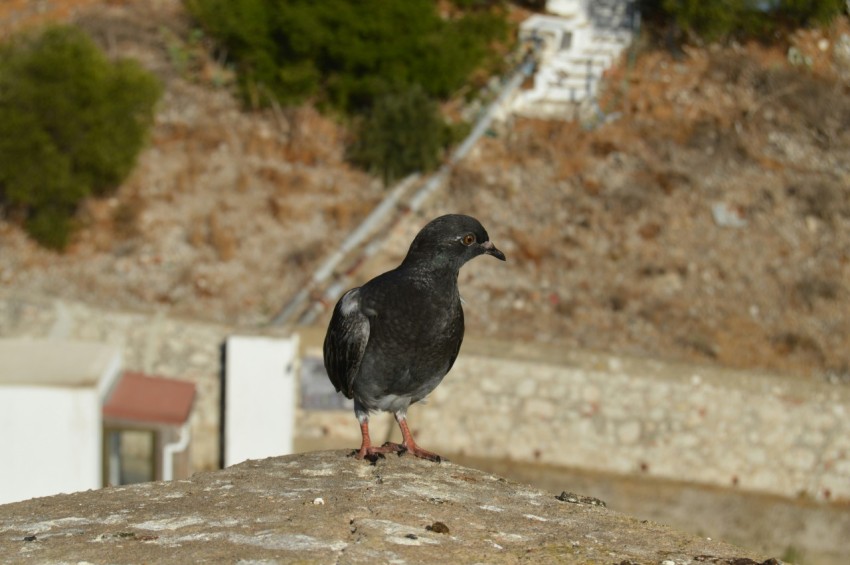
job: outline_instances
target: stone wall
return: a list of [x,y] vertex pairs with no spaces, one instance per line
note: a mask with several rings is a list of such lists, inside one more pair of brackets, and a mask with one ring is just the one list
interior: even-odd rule
[[773,376],[624,359],[611,356],[578,354],[569,359],[551,360],[547,363],[519,359],[472,355],[462,356],[455,371],[432,396],[432,403],[414,411],[412,418],[423,443],[448,451],[620,473],[644,473],[652,476],[741,488],[793,497],[803,494],[814,498],[850,500],[850,395],[847,387],[786,380]]
[[[410,424],[423,446],[443,453],[543,463],[619,473],[635,473],[771,493],[792,497],[802,494],[819,499],[850,500],[850,395],[848,387],[712,368],[677,365],[605,355],[566,352],[524,344],[491,344],[468,339],[452,372],[424,405],[411,408]],[[103,311],[81,304],[0,294],[0,336],[64,337],[108,342],[123,347],[125,368],[196,382],[199,391],[193,422],[192,462],[195,470],[215,469],[219,461],[220,347],[229,334],[260,334],[256,328],[235,328],[167,317],[161,314]],[[300,439],[330,445],[359,445],[359,430],[350,411],[299,411],[296,416],[296,430]],[[395,426],[387,415],[373,418],[373,440],[384,441]],[[322,331],[314,328],[301,334],[307,355],[319,355]],[[269,329],[263,333],[284,336],[285,330]]]
[[[805,496],[820,500],[850,501],[850,387],[770,375],[579,352],[565,352],[528,345],[487,344],[467,339],[455,367],[424,405],[410,408],[409,421],[416,438],[424,447],[443,453],[528,462],[694,482],[792,497]],[[359,445],[359,429],[352,414],[329,412],[301,412],[298,433],[329,445]],[[395,426],[390,418],[378,416],[372,428],[373,442],[386,440]],[[319,355],[317,348],[307,353]]]

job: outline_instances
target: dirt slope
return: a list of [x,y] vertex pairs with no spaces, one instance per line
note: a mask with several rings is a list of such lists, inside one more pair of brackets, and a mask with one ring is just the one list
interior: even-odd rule
[[[800,32],[792,38],[794,67],[785,49],[749,45],[686,51],[680,58],[649,50],[611,74],[601,105],[610,121],[602,125],[516,119],[496,129],[453,174],[449,187],[418,217],[410,218],[409,237],[431,216],[451,210],[478,215],[511,260],[506,265],[481,259],[462,273],[469,332],[508,338],[776,371],[838,381],[850,381],[850,77],[850,28],[845,19],[824,32]],[[315,267],[384,194],[378,183],[343,163],[343,131],[310,108],[244,113],[228,88],[232,75],[206,55],[204,40],[189,41],[191,25],[177,0],[38,3],[60,18],[72,17],[114,55],[136,56],[167,85],[150,145],[133,174],[113,199],[87,204],[78,240],[64,256],[38,249],[11,223],[0,219],[0,286],[131,308],[161,307],[178,314],[242,323],[264,322],[306,281]],[[26,24],[30,3],[3,3],[0,35]],[[388,242],[386,264],[401,256],[410,238]]]

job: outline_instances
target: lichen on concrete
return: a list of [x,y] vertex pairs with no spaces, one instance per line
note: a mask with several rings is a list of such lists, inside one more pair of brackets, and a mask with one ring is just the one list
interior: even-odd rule
[[659,524],[622,515],[578,496],[557,496],[477,470],[446,462],[438,464],[395,454],[373,464],[351,458],[346,451],[323,451],[246,462],[225,470],[198,474],[188,480],[143,484],[49,497],[0,506],[0,563],[87,563],[229,562],[388,563],[484,562],[619,563],[732,563],[761,563],[766,558],[717,541],[686,534]]

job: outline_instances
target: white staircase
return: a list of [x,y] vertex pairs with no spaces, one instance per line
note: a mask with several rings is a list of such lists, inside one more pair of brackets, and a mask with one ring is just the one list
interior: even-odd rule
[[511,112],[538,117],[572,119],[578,105],[595,97],[602,74],[614,63],[621,53],[631,42],[638,23],[636,0],[548,0],[546,14],[534,14],[520,25],[520,40],[534,50],[538,62],[532,88],[519,91],[511,104]]

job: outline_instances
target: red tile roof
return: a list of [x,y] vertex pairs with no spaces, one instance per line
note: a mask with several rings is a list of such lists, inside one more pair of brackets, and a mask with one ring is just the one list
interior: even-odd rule
[[160,424],[181,425],[187,421],[190,415],[195,395],[195,385],[189,382],[159,377],[155,377],[133,372],[125,372],[115,387],[103,409],[104,418],[128,421]]

